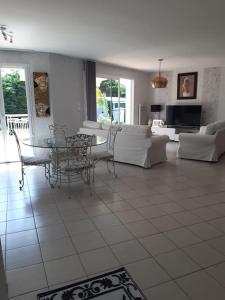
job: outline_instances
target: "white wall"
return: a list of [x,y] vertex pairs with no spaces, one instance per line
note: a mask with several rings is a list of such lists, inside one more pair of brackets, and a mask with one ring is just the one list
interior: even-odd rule
[[[163,89],[150,89],[150,103],[164,104],[164,109],[161,113],[162,119],[165,119],[165,105],[170,104],[186,104],[184,105],[201,104],[202,106],[202,124],[206,124],[220,119],[225,119],[225,89],[224,85],[225,81],[225,68],[215,67],[216,68],[194,69],[176,70],[169,72],[165,72],[164,74],[168,79],[168,84],[167,88]],[[177,73],[185,73],[187,72],[198,72],[197,99],[193,100],[177,100]],[[152,73],[150,75],[150,80],[156,75]]]
[[217,119],[220,120],[225,120],[225,68],[221,68],[221,72],[220,87],[220,94],[218,106]]
[[149,73],[135,70],[126,68],[124,68],[112,65],[100,63],[96,63],[96,72],[97,74],[113,76],[128,79],[132,79],[134,82],[134,124],[138,124],[138,105],[141,104],[149,105]]
[[81,126],[84,119],[84,94],[83,71],[83,61],[80,59],[73,58],[60,55],[50,54],[50,62],[51,84],[51,92],[50,96],[52,100],[52,104],[54,115],[54,123],[57,124],[66,125],[68,128],[71,134],[76,132]]

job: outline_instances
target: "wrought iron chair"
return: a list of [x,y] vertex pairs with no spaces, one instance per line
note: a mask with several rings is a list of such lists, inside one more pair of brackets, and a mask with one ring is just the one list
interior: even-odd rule
[[[50,126],[49,124],[50,138],[54,140],[56,144],[62,142],[62,145],[65,141],[66,143],[66,138],[68,130],[67,126],[65,125],[51,124]],[[57,153],[56,151],[52,151],[51,156],[52,159],[55,160],[61,160],[63,161],[67,159],[67,152],[62,149],[57,149]],[[52,157],[55,155],[57,155],[57,157]]]
[[[81,177],[85,183],[90,184],[90,169],[92,168],[92,164],[89,153],[91,153],[91,149],[93,136],[88,135],[84,134],[77,134],[66,138],[66,149],[59,149],[55,148],[51,149],[56,153],[53,153],[53,162],[52,160],[53,170],[56,178],[55,183],[56,185],[58,182],[58,187],[60,187],[62,183],[68,183],[69,187],[72,182],[76,181]],[[61,156],[65,158],[61,160]]]
[[19,181],[19,185],[20,183],[19,189],[22,190],[24,186],[24,180],[25,170],[24,172],[25,167],[32,166],[40,166],[44,167],[45,171],[45,175],[49,182],[50,184],[50,167],[51,159],[47,156],[24,156],[22,155],[20,143],[17,135],[14,129],[10,129],[9,133],[10,135],[14,135],[16,141],[19,157],[21,165],[21,178]]
[[55,139],[58,140],[62,140],[66,138],[67,133],[68,129],[66,125],[51,124],[50,126],[49,124],[50,137]]
[[95,169],[97,162],[103,160],[107,162],[107,169],[110,174],[111,172],[111,171],[109,167],[109,161],[111,161],[112,162],[113,170],[114,177],[117,177],[115,164],[114,157],[114,147],[117,133],[122,129],[118,126],[113,126],[112,124],[109,129],[107,139],[107,143],[106,150],[97,150],[97,151],[92,153],[91,155],[93,167],[93,175],[92,180],[94,183],[95,175]]

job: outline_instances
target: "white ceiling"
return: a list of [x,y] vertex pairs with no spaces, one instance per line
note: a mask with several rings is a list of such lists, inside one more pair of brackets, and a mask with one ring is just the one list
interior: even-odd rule
[[163,69],[169,69],[208,66],[225,66],[225,0],[34,0],[0,0],[0,22],[7,25],[14,34],[14,42],[11,46],[0,37],[0,49],[30,50],[50,52],[85,58],[143,70],[154,70],[158,68],[157,58],[164,58]]

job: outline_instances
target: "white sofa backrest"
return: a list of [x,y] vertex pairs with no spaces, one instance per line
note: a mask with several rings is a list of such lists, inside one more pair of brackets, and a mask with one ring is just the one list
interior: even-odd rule
[[146,137],[151,137],[152,134],[151,127],[146,125],[123,125],[121,131],[121,133],[123,133],[135,135],[144,135]]
[[83,122],[83,126],[84,128],[97,129],[102,129],[102,123],[100,123],[93,121],[86,120],[84,121]]
[[[212,123],[208,124],[205,128],[205,134],[212,135],[216,133],[217,131],[225,128],[225,121],[219,121]],[[201,133],[201,128],[200,131]]]
[[[151,126],[145,125],[122,125],[121,127],[121,131],[123,134],[142,135],[146,137],[151,137],[152,133],[151,128]],[[110,125],[97,122],[93,121],[86,120],[84,121],[83,122],[83,128],[91,129],[96,130],[103,130],[108,131],[110,127]]]
[[216,141],[221,140],[223,140],[224,145],[225,143],[225,128],[224,128],[217,130],[217,131],[215,135]]

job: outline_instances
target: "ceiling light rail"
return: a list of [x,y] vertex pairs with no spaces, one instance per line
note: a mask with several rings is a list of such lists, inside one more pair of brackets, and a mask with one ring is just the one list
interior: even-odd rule
[[0,32],[5,41],[8,41],[9,43],[13,43],[13,32],[9,31],[6,25],[0,25]]

